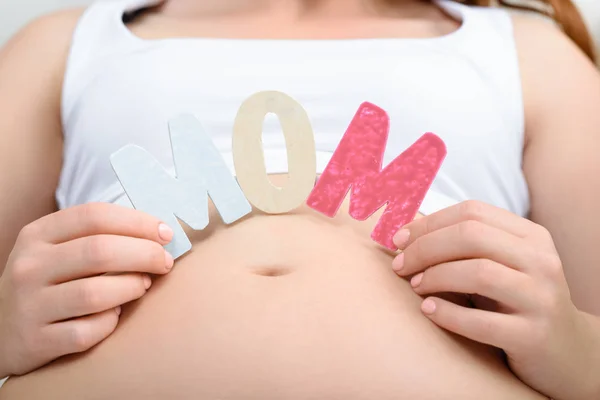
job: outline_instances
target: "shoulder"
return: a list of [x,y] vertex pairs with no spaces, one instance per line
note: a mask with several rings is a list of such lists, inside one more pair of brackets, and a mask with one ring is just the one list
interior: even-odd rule
[[32,67],[38,68],[41,64],[51,68],[58,68],[65,63],[70,46],[72,36],[84,9],[70,9],[41,16],[29,23],[13,36],[0,51],[0,65],[4,66],[18,64],[25,68]]
[[54,113],[59,113],[62,87],[72,37],[78,21],[84,10],[80,9],[75,9],[57,12],[40,17],[29,23],[13,36],[0,51],[0,76],[11,77],[8,81],[0,78],[0,86],[3,86],[10,96],[29,96],[42,94],[46,107],[52,107]]
[[512,15],[515,39],[519,51],[523,59],[528,62],[534,63],[537,61],[552,60],[562,62],[567,62],[584,65],[594,68],[594,64],[589,59],[577,46],[554,22],[549,19],[532,15],[519,13]]
[[515,40],[518,54],[521,73],[527,125],[536,124],[539,120],[557,118],[554,114],[560,109],[566,118],[573,108],[586,108],[583,103],[600,103],[600,74],[597,67],[573,41],[569,38],[553,23],[549,20],[533,16],[516,14],[512,16]]
[[9,49],[36,44],[38,46],[41,44],[48,45],[50,50],[62,47],[69,44],[72,35],[79,20],[85,9],[70,9],[56,12],[39,17],[29,23],[25,26],[10,39],[6,47]]

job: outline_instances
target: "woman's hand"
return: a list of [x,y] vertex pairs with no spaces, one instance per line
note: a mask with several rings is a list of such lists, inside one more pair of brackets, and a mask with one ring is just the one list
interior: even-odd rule
[[142,212],[110,204],[89,204],[61,211],[44,217],[25,227],[20,233],[0,281],[0,377],[25,374],[63,355],[86,351],[108,337],[114,330],[118,322],[121,305],[143,296],[152,283],[148,273],[165,274],[173,267],[173,260],[162,246],[172,239],[173,232],[157,219]]
[[395,243],[403,252],[397,256],[393,263],[394,270],[403,277],[412,276],[411,284],[417,294],[424,296],[450,292],[474,295],[475,308],[465,308],[437,297],[427,297],[422,304],[422,311],[432,321],[441,327],[470,339],[500,348],[506,352],[511,369],[524,381],[537,390],[556,399],[593,399],[598,386],[600,335],[588,316],[578,311],[572,302],[560,260],[549,232],[541,226],[503,210],[482,203],[469,201],[412,222],[396,234]]

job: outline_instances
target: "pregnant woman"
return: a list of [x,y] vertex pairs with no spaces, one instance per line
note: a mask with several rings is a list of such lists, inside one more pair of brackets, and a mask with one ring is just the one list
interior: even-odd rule
[[[597,372],[600,367],[600,252],[596,243],[600,233],[600,162],[600,78],[592,62],[592,45],[577,13],[568,0],[553,0],[547,5],[565,33],[548,22],[495,9],[446,1],[272,0],[120,0],[98,2],[83,11],[66,11],[37,20],[16,36],[0,54],[0,219],[3,225],[0,244],[0,376],[11,376],[0,390],[0,400],[71,399],[343,399],[494,400],[517,399],[596,399],[600,394]],[[387,251],[369,238],[382,210],[363,222],[349,217],[347,199],[334,219],[303,206],[285,214],[268,215],[257,210],[228,226],[210,204],[210,224],[204,231],[185,228],[193,249],[176,261],[163,249],[173,238],[173,228],[153,215],[127,207],[127,197],[109,162],[112,154],[130,143],[143,147],[173,175],[175,171],[167,121],[186,112],[196,115],[233,173],[232,135],[237,109],[254,93],[266,90],[285,92],[305,107],[315,134],[317,172],[321,175],[361,103],[368,101],[389,112],[391,127],[383,164],[388,164],[426,132],[435,132],[446,144],[448,154],[416,218],[394,237],[400,253]],[[277,118],[266,117],[262,130],[266,171],[275,186],[287,185],[286,145]]]

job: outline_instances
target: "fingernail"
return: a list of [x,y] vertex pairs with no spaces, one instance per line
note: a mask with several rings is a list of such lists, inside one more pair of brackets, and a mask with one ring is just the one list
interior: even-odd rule
[[418,287],[421,283],[423,277],[423,273],[419,273],[419,274],[414,276],[411,280],[411,286],[414,288]]
[[118,316],[120,316],[122,311],[121,306],[117,306],[119,307],[116,307],[115,311]]
[[159,236],[162,240],[166,242],[170,242],[172,239],[174,235],[173,231],[170,227],[163,223],[162,222],[159,226],[158,230],[159,232]]
[[427,299],[423,301],[421,308],[424,313],[430,315],[434,313],[436,309],[436,305],[434,301],[431,299]]
[[166,266],[167,270],[171,270],[174,265],[174,260],[172,256],[169,252],[165,250],[165,258]]
[[401,271],[404,266],[404,253],[401,253],[393,260],[392,265],[393,270],[397,272]]
[[143,277],[144,283],[144,287],[145,285],[146,290],[148,290],[152,284],[152,281],[149,275],[144,275]]
[[400,249],[401,249],[408,243],[410,236],[410,231],[407,229],[403,229],[399,231],[398,231],[394,237],[393,240],[394,244]]

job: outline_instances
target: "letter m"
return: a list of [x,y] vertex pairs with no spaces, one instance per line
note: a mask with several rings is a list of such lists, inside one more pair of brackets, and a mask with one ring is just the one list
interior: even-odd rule
[[225,223],[232,223],[251,212],[251,206],[239,186],[210,137],[204,130],[199,121],[190,115],[183,115],[169,122],[172,151],[175,166],[176,178],[170,174],[146,150],[134,145],[129,145],[119,150],[111,156],[111,164],[132,205],[137,209],[159,218],[173,229],[175,234],[171,243],[165,247],[176,259],[191,249],[191,243],[177,219],[178,218],[195,230],[203,230],[209,224],[208,201],[209,195]]
[[308,206],[332,218],[336,215],[350,189],[350,198],[349,213],[355,220],[364,220],[371,216],[380,208],[387,205],[371,236],[375,241],[389,249],[396,250],[392,240],[395,233],[404,225],[414,219],[426,194],[439,170],[446,155],[446,147],[442,140],[431,132],[423,136],[382,170],[383,159],[389,132],[389,118],[385,111],[371,103],[362,103],[325,170],[318,180],[307,201]]

